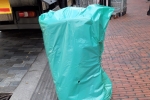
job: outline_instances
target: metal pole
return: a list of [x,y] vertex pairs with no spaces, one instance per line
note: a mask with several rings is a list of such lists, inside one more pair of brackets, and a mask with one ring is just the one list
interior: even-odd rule
[[99,3],[101,5],[103,5],[103,0],[100,0]]
[[108,1],[104,0],[99,0],[99,3],[100,5],[111,6],[111,0],[106,0]]
[[108,6],[108,0],[106,0],[106,6]]
[[80,7],[80,0],[75,0],[76,2],[76,6],[79,7]]
[[104,5],[107,6],[111,6],[111,0],[104,0]]
[[105,7],[106,5],[106,0],[103,0]]
[[106,4],[106,6],[111,6],[111,0],[105,0]]
[[111,6],[111,0],[108,0],[108,6]]

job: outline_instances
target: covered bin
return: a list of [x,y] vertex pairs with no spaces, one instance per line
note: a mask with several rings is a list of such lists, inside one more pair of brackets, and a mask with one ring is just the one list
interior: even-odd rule
[[47,13],[42,14],[39,18],[39,22],[43,33],[44,41],[45,48],[49,63],[53,78],[54,83],[56,88],[56,92],[59,100],[110,100],[112,93],[112,85],[111,81],[103,69],[101,65],[101,58],[104,47],[105,32],[111,15],[114,9],[109,7],[102,6],[95,4],[87,7],[88,8],[69,7],[56,11],[50,11]]

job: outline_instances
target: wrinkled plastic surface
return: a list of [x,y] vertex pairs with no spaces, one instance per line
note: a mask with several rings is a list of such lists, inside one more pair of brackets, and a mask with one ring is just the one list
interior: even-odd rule
[[45,47],[47,56],[49,61],[50,67],[55,85],[57,94],[59,100],[110,100],[112,93],[112,84],[109,78],[101,66],[101,57],[103,50],[104,46],[103,46],[105,35],[106,28],[111,15],[113,11],[113,8],[106,7],[98,5],[91,5],[86,8],[82,8],[68,7],[55,12],[54,11],[50,11],[47,13],[42,14],[39,18],[39,22],[43,33]]

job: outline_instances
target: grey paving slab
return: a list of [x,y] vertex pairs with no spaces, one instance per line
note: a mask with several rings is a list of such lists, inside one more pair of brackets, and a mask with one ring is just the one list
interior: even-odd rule
[[13,93],[13,91],[17,88],[13,86],[9,86],[7,87],[0,87],[0,93]]
[[14,81],[9,83],[11,84],[8,86],[12,87],[10,86],[17,87],[20,83],[20,81]]
[[14,59],[18,60],[16,59],[25,60],[30,60],[30,58],[26,57],[29,55],[25,56],[14,56],[14,54],[11,58],[11,60],[16,60]]
[[5,81],[7,82],[2,82],[1,80],[0,85],[0,87],[5,87],[9,86],[10,82]]
[[34,58],[33,60],[25,61],[23,61],[23,63],[28,64],[32,64],[35,60]]
[[34,47],[34,45],[22,45],[22,47]]
[[5,83],[15,81],[20,81],[22,79],[20,78],[18,79],[14,77],[8,77],[2,80],[4,81],[1,82]]
[[[7,74],[6,73],[2,75],[0,75],[1,78],[2,76],[3,80],[1,82],[0,86],[2,87],[6,87],[10,85],[10,86],[15,86],[13,85],[15,83],[11,83],[11,82],[16,81],[21,81],[23,77],[27,71],[27,69],[28,69],[30,68],[26,68],[26,70],[22,70],[24,69],[20,70],[16,69],[18,70],[9,70]],[[15,85],[16,86],[17,85],[19,84],[15,84]]]
[[6,63],[6,64],[1,65],[0,67],[3,68],[8,68],[12,67],[13,64]]
[[26,70],[10,70],[9,69],[8,74],[17,74],[15,75],[20,74],[24,74],[28,71]]
[[9,61],[11,59],[0,59],[0,61]]
[[14,60],[9,60],[5,62],[8,63],[15,64],[13,63],[18,64],[19,64],[23,62],[23,60],[18,59]]
[[8,73],[8,69],[2,68],[0,68],[0,74],[7,74]]
[[0,82],[4,79],[0,78]]
[[4,79],[8,77],[14,77],[16,75],[14,74],[0,74],[0,78]]
[[26,64],[24,68],[28,68],[29,69],[33,63],[31,64]]
[[20,59],[21,59],[21,60],[27,57],[23,56],[14,56],[14,55],[10,58],[13,59],[17,59],[15,60]]
[[[29,51],[36,52],[41,52],[42,50],[42,48],[36,48],[38,49],[33,49]],[[30,50],[25,50],[25,52],[28,51]]]
[[24,63],[20,63],[22,64],[15,64],[11,67],[23,67],[27,64]]
[[41,52],[42,50],[42,48],[39,48],[35,49],[23,49],[25,53],[26,52],[31,52],[29,51],[36,52]]
[[12,55],[15,53],[13,52],[9,52],[6,54]]
[[28,70],[31,66],[31,64],[27,64],[23,67],[11,67],[10,70]]
[[39,54],[39,52],[29,52],[28,54],[31,56],[33,56]]
[[6,62],[6,60],[5,59],[1,59],[0,62],[0,64],[5,64]]
[[10,59],[12,57],[9,55],[5,55],[1,58],[6,59]]
[[12,61],[16,61],[18,59],[13,56],[8,60]]
[[38,57],[36,56],[29,56],[30,59],[36,59]]
[[[1,81],[0,85],[3,87],[0,87],[0,92],[5,92],[3,91],[9,92],[13,92],[18,85],[19,85],[18,83],[22,80],[24,76],[28,71],[31,67],[38,55],[42,50],[44,46],[43,44],[42,35],[40,31],[34,31],[30,30],[28,31],[24,31],[18,30],[20,31],[12,31],[5,33],[0,32],[0,83]],[[36,39],[31,39],[33,38],[38,38]]]
[[27,70],[26,71],[25,73],[16,74],[14,78],[21,78],[26,74]]
[[[34,91],[35,90],[38,83],[43,72],[47,62],[47,59],[46,59],[44,51],[41,52],[43,53],[40,53],[36,60],[32,65],[28,72],[27,73],[24,77],[20,84],[19,85],[14,92],[11,98],[9,99],[12,100],[30,100]],[[22,95],[23,94],[25,95]]]

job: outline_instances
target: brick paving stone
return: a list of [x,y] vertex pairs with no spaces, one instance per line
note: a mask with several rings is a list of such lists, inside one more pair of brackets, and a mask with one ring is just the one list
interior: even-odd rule
[[150,17],[146,15],[147,11],[148,11],[149,3],[144,0],[127,0],[127,14],[124,16],[120,17],[116,19],[112,19],[109,24],[106,34],[104,54],[103,52],[102,63],[104,69],[107,73],[111,79],[113,84],[113,92],[112,99],[110,100],[150,100],[150,37]]

